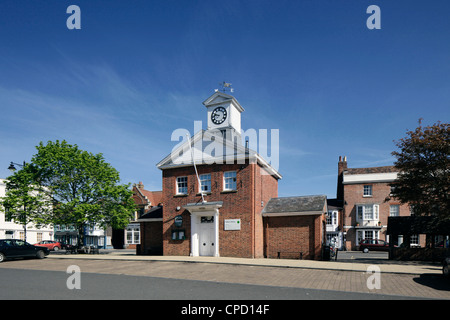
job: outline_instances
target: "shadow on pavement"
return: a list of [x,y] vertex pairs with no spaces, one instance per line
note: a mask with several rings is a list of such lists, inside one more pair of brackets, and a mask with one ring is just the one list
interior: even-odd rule
[[415,278],[413,278],[414,282],[415,282],[421,285],[426,286],[433,289],[443,291],[450,291],[450,280],[446,278],[442,275],[434,274],[423,274]]

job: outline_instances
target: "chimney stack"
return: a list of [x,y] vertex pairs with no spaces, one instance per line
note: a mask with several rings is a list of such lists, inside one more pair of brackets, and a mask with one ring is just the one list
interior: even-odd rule
[[348,157],[344,156],[342,161],[342,156],[339,156],[338,169],[337,191],[337,192],[336,196],[337,200],[344,200],[343,178],[343,173],[347,168],[347,158]]

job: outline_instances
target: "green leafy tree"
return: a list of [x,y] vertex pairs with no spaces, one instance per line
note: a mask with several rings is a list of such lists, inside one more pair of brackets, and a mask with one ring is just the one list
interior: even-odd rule
[[124,228],[129,222],[135,210],[135,206],[129,185],[120,184],[119,172],[105,161],[102,154],[93,154],[79,149],[77,145],[71,145],[64,141],[49,142],[45,146],[42,142],[36,147],[37,153],[32,158],[27,170],[33,173],[28,181],[29,185],[38,186],[39,190],[52,204],[52,210],[38,214],[32,217],[33,221],[49,221],[55,224],[67,224],[75,226],[79,233],[78,242],[80,246],[83,242],[84,228],[98,225],[104,228],[111,226],[115,228]]
[[6,180],[6,196],[0,199],[0,207],[5,213],[7,219],[23,225],[25,241],[27,240],[27,225],[32,223],[37,227],[39,227],[50,223],[49,216],[52,206],[50,199],[35,182],[35,173],[30,165],[25,165],[20,171],[16,172]]
[[399,150],[391,153],[397,158],[395,165],[399,170],[398,178],[395,182],[391,184],[393,190],[392,195],[403,203],[408,203],[412,207],[414,214],[421,215],[428,215],[434,217],[431,227],[438,228],[442,230],[442,226],[449,224],[450,218],[450,197],[449,193],[450,185],[450,124],[439,122],[431,126],[422,127],[420,119],[419,126],[415,130],[407,132],[407,137],[401,139],[396,143]]

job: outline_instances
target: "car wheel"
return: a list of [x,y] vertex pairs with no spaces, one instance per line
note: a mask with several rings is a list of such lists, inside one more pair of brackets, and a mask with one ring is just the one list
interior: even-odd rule
[[52,249],[55,251],[59,251],[61,249],[57,246],[56,246]]
[[368,248],[364,248],[363,251],[364,253],[368,253],[369,251],[369,249]]
[[445,264],[443,267],[443,275],[448,278],[450,278],[449,268],[448,264]]
[[40,250],[38,252],[37,250],[36,256],[38,259],[42,259],[45,258],[45,254],[44,251]]
[[4,254],[2,253],[0,253],[0,263],[6,260],[6,258]]

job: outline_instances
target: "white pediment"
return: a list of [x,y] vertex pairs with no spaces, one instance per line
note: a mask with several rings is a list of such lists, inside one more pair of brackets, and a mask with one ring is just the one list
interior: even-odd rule
[[184,167],[196,165],[225,164],[236,164],[257,163],[261,165],[263,171],[280,179],[282,178],[281,174],[266,161],[254,150],[246,148],[238,141],[235,143],[228,139],[222,139],[220,135],[220,131],[216,130],[208,131],[202,130],[188,139],[187,137],[181,142],[175,146],[171,153],[158,163],[157,166],[160,170],[180,167]]
[[203,104],[207,107],[225,103],[229,103],[236,107],[238,111],[242,112],[245,110],[244,109],[239,103],[236,99],[236,98],[232,96],[222,92],[216,92],[203,102]]
[[194,162],[198,165],[205,164],[232,164],[240,161],[244,164],[246,159],[253,156],[257,153],[245,148],[242,144],[239,136],[233,141],[230,139],[223,139],[220,130],[214,130],[208,131],[202,130],[189,139],[187,137],[177,145],[174,148],[170,154],[157,164],[158,168],[162,169],[181,166],[191,166]]

